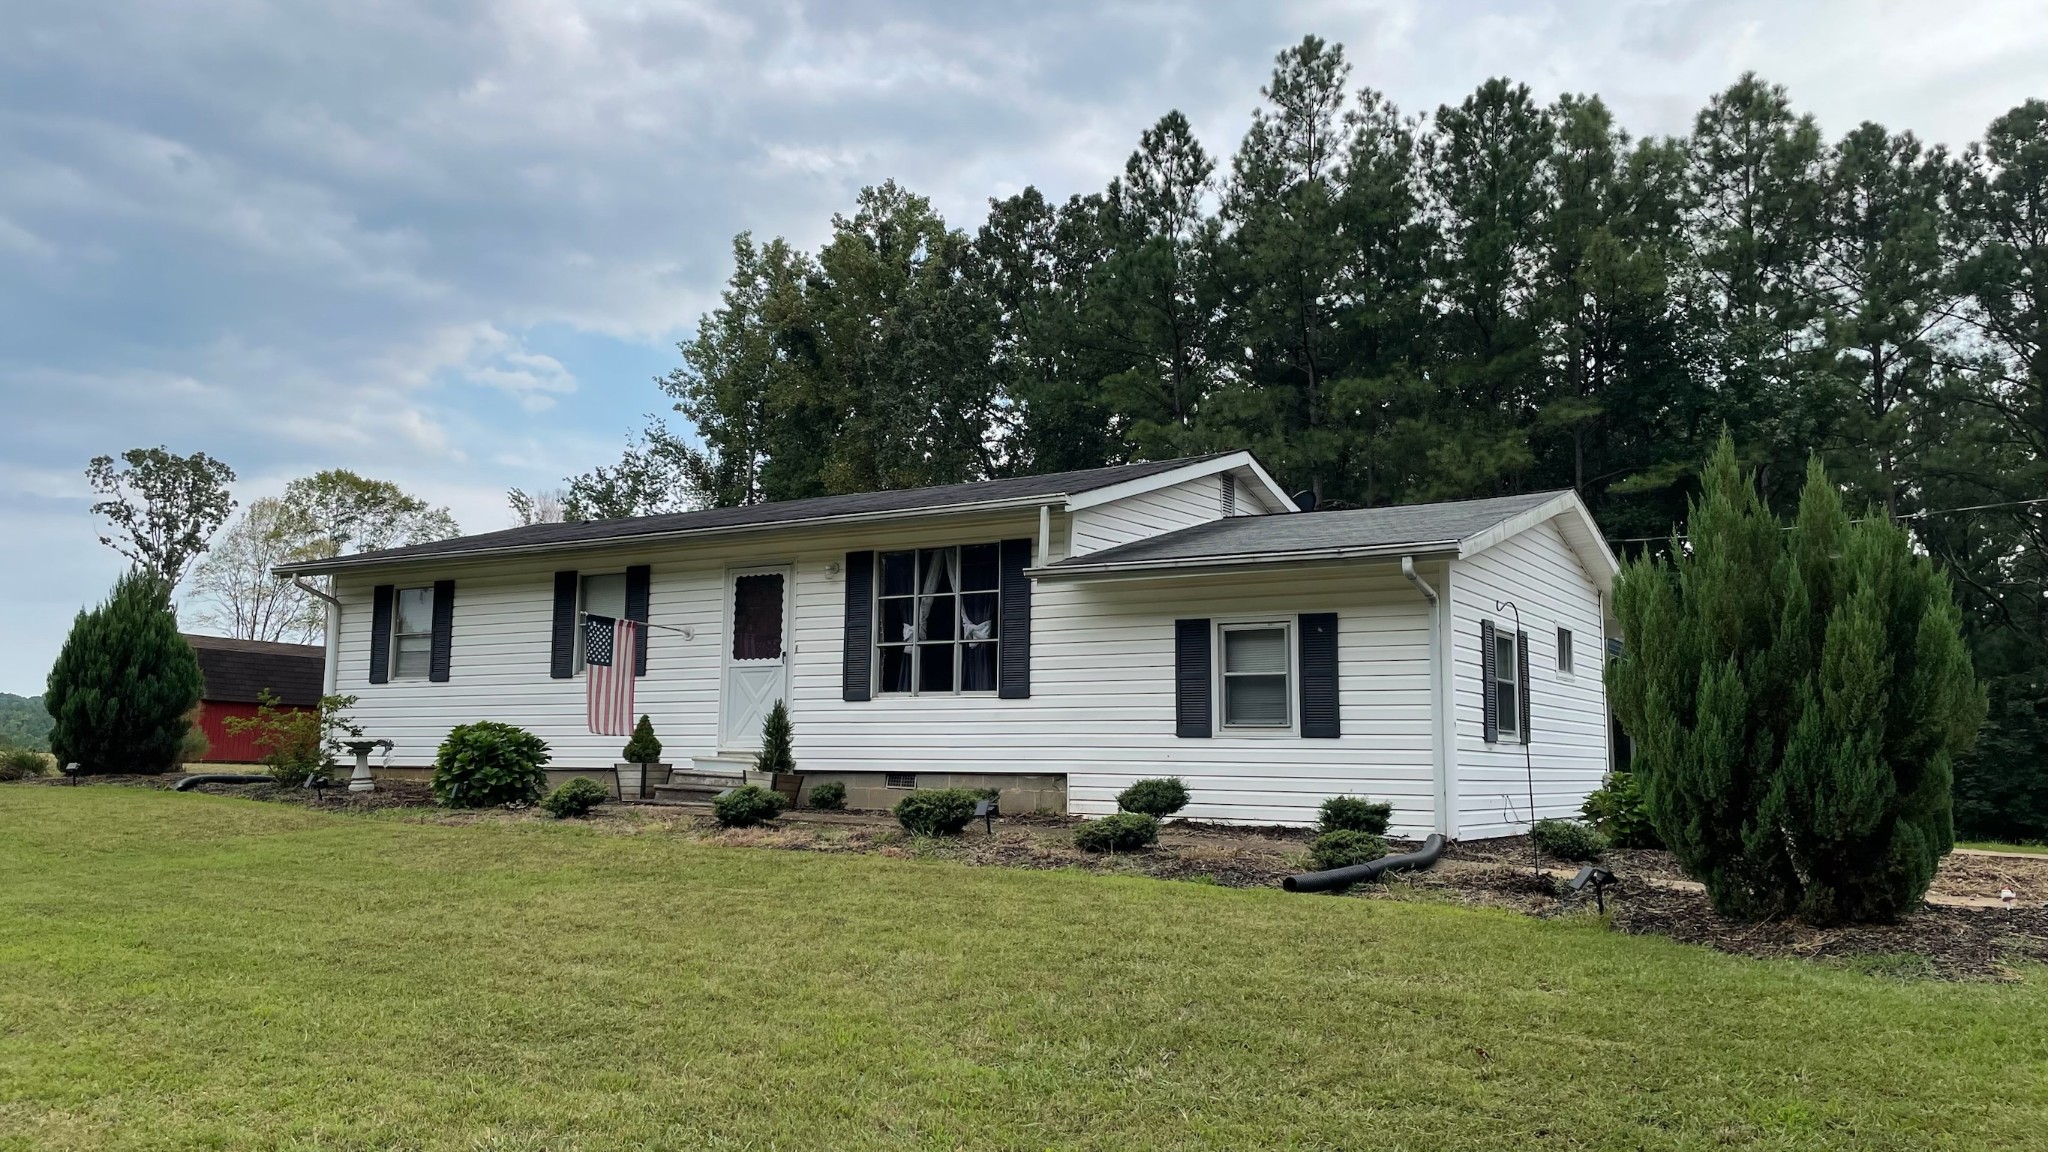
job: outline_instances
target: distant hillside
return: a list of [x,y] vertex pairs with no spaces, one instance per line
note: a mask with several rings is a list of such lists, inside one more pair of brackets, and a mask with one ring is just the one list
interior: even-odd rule
[[53,723],[43,704],[42,697],[24,697],[7,693],[0,693],[0,746],[18,746],[47,751],[49,734]]

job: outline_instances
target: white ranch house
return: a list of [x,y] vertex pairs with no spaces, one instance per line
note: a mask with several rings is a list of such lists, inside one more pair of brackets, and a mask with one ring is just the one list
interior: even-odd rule
[[1003,788],[1004,809],[1109,814],[1116,793],[1139,778],[1179,775],[1193,794],[1186,818],[1260,824],[1311,824],[1323,798],[1344,793],[1393,801],[1395,834],[1482,838],[1525,830],[1533,775],[1536,816],[1571,816],[1608,769],[1610,738],[1601,666],[1615,627],[1607,602],[1617,566],[1582,502],[1570,491],[1403,507],[1301,512],[1247,452],[1049,475],[629,519],[539,525],[280,568],[281,574],[333,576],[326,654],[329,690],[354,695],[367,737],[393,740],[389,771],[423,773],[452,726],[490,718],[531,728],[551,745],[555,769],[611,773],[623,740],[587,732],[578,620],[582,611],[648,622],[635,710],[650,715],[679,781],[737,773],[756,747],[762,716],[777,698],[789,702],[799,766],[809,782],[844,780],[854,807],[884,807],[910,788],[963,784]]

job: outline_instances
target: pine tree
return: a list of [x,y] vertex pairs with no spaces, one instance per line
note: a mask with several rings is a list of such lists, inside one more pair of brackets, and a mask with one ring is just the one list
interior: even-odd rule
[[792,748],[793,731],[785,703],[778,700],[764,721],[761,747],[756,759],[755,770],[764,773],[792,773],[796,771]]
[[155,576],[138,569],[119,579],[104,604],[79,614],[48,676],[45,704],[52,717],[51,748],[60,763],[76,762],[90,774],[130,773],[160,774],[173,766],[201,695],[202,679],[195,654],[179,632],[167,587]]
[[1763,507],[1755,480],[1738,469],[1732,440],[1724,434],[1692,510],[1689,548],[1674,540],[1671,560],[1647,555],[1626,567],[1615,595],[1629,650],[1608,672],[1613,706],[1636,743],[1635,769],[1658,832],[1723,913],[1754,917],[1793,913],[1814,922],[1894,919],[1922,899],[1940,858],[1952,848],[1951,783],[1953,757],[1969,747],[1986,705],[1961,637],[1961,620],[1947,581],[1899,528],[1880,517],[1852,523],[1817,459],[1810,464],[1797,518],[1788,531]]
[[637,764],[651,764],[659,762],[664,748],[655,733],[649,715],[642,714],[630,739],[620,754],[625,762]]

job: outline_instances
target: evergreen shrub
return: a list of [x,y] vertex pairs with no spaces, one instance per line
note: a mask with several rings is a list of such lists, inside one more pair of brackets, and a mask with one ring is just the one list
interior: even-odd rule
[[985,797],[980,790],[961,788],[918,790],[905,797],[895,806],[894,813],[902,827],[913,834],[927,836],[958,835],[973,818],[976,803]]
[[1383,836],[1390,825],[1392,810],[1391,803],[1347,796],[1328,797],[1321,805],[1318,828],[1320,832],[1354,831]]
[[1099,853],[1130,852],[1156,845],[1159,832],[1159,821],[1155,816],[1131,811],[1124,811],[1105,817],[1085,822],[1074,830],[1075,845],[1085,851]]
[[1559,819],[1543,819],[1535,822],[1531,829],[1531,837],[1539,851],[1554,858],[1577,862],[1597,860],[1607,848],[1607,842],[1595,828],[1579,822]]
[[1118,794],[1116,801],[1120,811],[1161,818],[1171,815],[1186,807],[1190,800],[1189,792],[1179,777],[1139,780]]
[[609,799],[609,792],[603,785],[586,777],[576,777],[565,782],[546,795],[539,803],[539,807],[557,819],[579,818],[587,815],[598,805]]
[[744,785],[718,796],[713,802],[714,819],[723,827],[732,828],[751,827],[772,821],[783,812],[786,802],[780,794],[756,785]]
[[85,774],[161,774],[176,765],[193,710],[200,698],[202,680],[197,658],[180,633],[167,589],[157,577],[136,570],[118,579],[105,603],[79,613],[48,675],[44,704],[53,721],[49,745],[59,764],[77,762]]
[[847,789],[844,783],[837,781],[825,781],[812,786],[808,794],[808,803],[811,808],[819,810],[843,810],[846,806]]
[[1311,845],[1311,856],[1317,870],[1327,870],[1371,862],[1387,855],[1388,845],[1381,836],[1361,830],[1340,828],[1322,832]]

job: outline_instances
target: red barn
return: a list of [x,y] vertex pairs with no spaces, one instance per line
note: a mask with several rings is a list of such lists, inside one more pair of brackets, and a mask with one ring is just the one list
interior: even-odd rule
[[250,733],[231,734],[222,722],[229,717],[254,717],[261,692],[268,690],[285,708],[310,711],[318,706],[324,679],[324,650],[321,646],[248,640],[203,635],[185,634],[198,659],[204,685],[195,721],[210,744],[204,762],[254,763],[262,756]]

